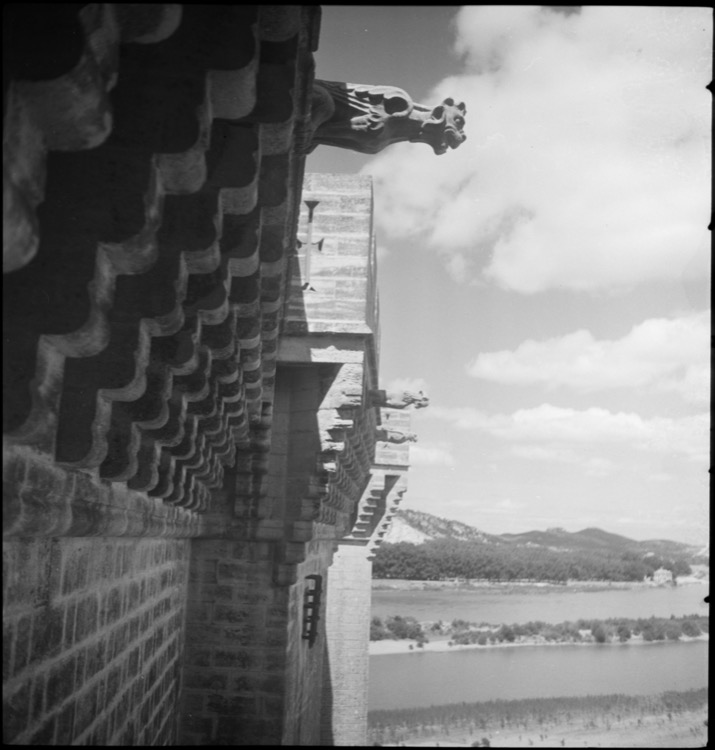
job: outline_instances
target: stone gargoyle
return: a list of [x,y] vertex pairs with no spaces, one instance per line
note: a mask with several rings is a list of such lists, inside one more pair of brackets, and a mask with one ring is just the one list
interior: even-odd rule
[[404,409],[412,404],[416,409],[425,408],[429,405],[429,399],[421,390],[417,393],[410,391],[390,391],[374,389],[368,392],[370,402],[370,406],[398,409]]
[[389,145],[403,141],[428,143],[439,156],[450,148],[455,149],[467,138],[463,131],[466,113],[465,104],[448,98],[434,108],[415,103],[405,91],[394,86],[368,85],[316,80],[313,87],[311,120],[312,136],[307,148],[307,154],[319,145],[329,145],[371,154],[377,153]]
[[375,434],[376,440],[398,444],[409,442],[416,443],[417,441],[417,436],[413,433],[405,433],[398,431],[385,428],[377,428]]

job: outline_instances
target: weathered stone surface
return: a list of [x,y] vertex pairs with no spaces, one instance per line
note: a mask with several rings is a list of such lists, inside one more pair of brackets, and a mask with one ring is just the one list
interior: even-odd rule
[[327,598],[326,625],[327,640],[324,660],[323,703],[331,709],[324,714],[321,729],[321,744],[332,746],[340,745],[363,746],[367,743],[367,728],[368,652],[371,596],[371,565],[367,558],[363,547],[340,545],[330,570]]
[[[288,226],[297,163],[289,156],[294,115],[292,92],[297,80],[304,84],[305,51],[297,43],[306,15],[298,9],[241,7],[157,6],[143,10],[107,5],[103,16],[89,6],[79,20],[112,96],[108,143],[81,156],[68,141],[66,155],[49,154],[47,182],[38,225],[39,241],[29,227],[36,220],[15,180],[6,181],[6,195],[18,218],[9,231],[27,245],[17,251],[24,259],[38,251],[38,259],[4,280],[11,313],[4,326],[12,368],[5,379],[11,395],[3,429],[15,441],[48,452],[66,465],[100,470],[103,477],[157,493],[169,502],[205,508],[208,489],[219,485],[236,443],[248,440],[246,419],[260,411],[262,395],[273,388]],[[8,111],[26,161],[19,163],[33,185],[44,181],[44,131],[19,106]],[[214,363],[234,358],[230,387]],[[233,244],[233,218],[246,241]],[[38,106],[46,107],[47,94],[38,88]],[[253,286],[233,284],[252,275]],[[142,42],[123,47],[120,65],[119,43]],[[237,335],[241,348],[230,350]],[[223,224],[230,230],[224,246]],[[261,151],[260,139],[271,146]]]
[[11,656],[4,691],[4,739],[14,744],[72,744],[84,742],[111,744],[134,744],[141,736],[145,745],[177,741],[172,714],[178,697],[189,544],[181,540],[27,539],[4,541],[5,569],[7,584],[4,594],[4,632]]
[[370,403],[375,406],[396,409],[404,409],[412,405],[417,409],[429,406],[429,399],[421,390],[417,393],[410,391],[402,391],[398,392],[375,389],[369,392]]
[[[372,541],[405,489],[396,479],[406,464],[407,445],[382,452],[393,464],[375,468],[376,430],[410,427],[378,410],[369,395],[377,388],[377,294],[370,180],[362,178],[310,177],[305,192],[319,206],[313,231],[326,234],[312,265],[316,292],[301,289],[307,256],[293,253],[309,222],[301,196],[305,147],[312,131],[310,105],[319,10],[310,6],[97,5],[19,12],[7,90],[4,188],[10,272],[5,274],[4,471],[6,737],[20,744],[318,744],[326,679],[339,679],[326,668],[326,584],[338,539],[369,556]],[[47,37],[47,54],[37,54],[38,41]]]
[[[371,233],[372,192],[370,179],[335,175],[308,175],[304,186],[302,211],[298,229],[299,244],[291,262],[291,283],[294,290],[306,287],[303,295],[293,292],[286,314],[286,331],[292,334],[349,332],[359,334],[367,334],[376,332],[374,313],[376,294],[374,245]],[[307,207],[307,201],[316,202],[311,214]]]
[[436,107],[429,107],[414,102],[405,91],[393,86],[379,86],[316,80],[313,89],[312,116],[313,133],[310,151],[320,144],[329,145],[374,154],[390,145],[402,141],[429,143],[436,154],[443,154],[450,148],[457,148],[466,138],[463,131],[466,109],[464,104],[448,98]]

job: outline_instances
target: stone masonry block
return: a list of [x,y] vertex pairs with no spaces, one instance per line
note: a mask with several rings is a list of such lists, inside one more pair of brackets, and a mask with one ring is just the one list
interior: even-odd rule
[[40,728],[32,734],[29,740],[29,744],[34,745],[49,745],[54,744],[54,739],[56,724],[56,717],[52,716],[48,721],[44,722]]
[[36,662],[56,656],[60,651],[62,643],[64,612],[61,607],[46,607],[34,614],[33,623],[31,654],[30,662]]
[[226,668],[217,668],[210,671],[192,668],[191,666],[187,666],[184,671],[184,684],[187,690],[226,690],[232,672]]
[[72,656],[56,664],[51,670],[47,681],[46,694],[46,704],[49,711],[59,705],[67,696],[71,695],[74,689],[75,683],[76,656]]
[[32,631],[32,618],[29,614],[18,619],[15,634],[15,654],[13,662],[13,674],[16,674],[24,669],[30,656],[30,635]]
[[56,744],[61,745],[70,744],[73,734],[74,725],[75,705],[74,701],[64,705],[57,715]]
[[235,563],[225,562],[218,562],[216,565],[216,578],[217,582],[229,581],[240,577],[244,569],[244,566]]
[[91,594],[77,603],[74,641],[77,643],[96,631],[99,608],[96,596]]
[[38,721],[43,714],[45,709],[44,703],[45,681],[45,675],[39,674],[34,678],[32,686],[32,701],[30,707],[30,718],[33,723]]
[[239,623],[245,623],[250,617],[250,613],[240,606],[232,606],[217,604],[214,608],[214,619],[216,622]]
[[93,689],[88,689],[78,698],[76,709],[74,730],[77,736],[81,735],[90,725],[94,719],[96,715],[97,706],[96,701],[96,693]]
[[29,717],[26,710],[30,697],[30,687],[29,683],[25,683],[18,688],[8,696],[3,696],[3,736],[5,743],[10,743],[26,728]]
[[259,666],[261,654],[244,649],[230,649],[225,647],[223,648],[217,648],[214,653],[214,665],[216,666],[247,669]]
[[222,629],[223,642],[228,645],[233,646],[240,646],[246,648],[255,642],[257,634],[255,630],[244,627],[226,627]]
[[105,665],[105,657],[107,646],[104,640],[98,640],[88,646],[86,650],[86,679],[90,679],[94,675],[101,671]]
[[89,555],[89,550],[85,548],[80,548],[70,553],[69,557],[65,560],[62,583],[62,593],[66,595],[86,587],[88,577]]

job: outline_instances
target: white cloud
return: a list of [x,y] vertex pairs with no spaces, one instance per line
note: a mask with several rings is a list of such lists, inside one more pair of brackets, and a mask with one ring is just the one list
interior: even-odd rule
[[709,417],[708,413],[678,418],[658,417],[647,419],[633,413],[613,412],[595,407],[584,410],[557,407],[549,404],[543,404],[535,408],[519,410],[509,415],[489,415],[472,408],[460,408],[432,407],[429,416],[450,422],[457,428],[482,432],[513,443],[560,444],[605,444],[673,454],[695,460],[707,460],[709,448]]
[[610,472],[616,466],[613,462],[607,459],[590,455],[585,455],[569,446],[561,445],[518,445],[511,447],[511,453],[518,457],[537,461],[556,462],[579,465],[589,476],[601,476]]
[[686,369],[683,377],[666,378],[656,384],[658,390],[666,392],[675,392],[684,399],[693,403],[706,404],[710,402],[711,368],[706,364],[692,365]]
[[585,329],[564,336],[541,341],[526,340],[515,349],[479,354],[468,366],[468,374],[481,379],[515,385],[542,384],[549,387],[566,386],[584,391],[591,391],[617,387],[638,388],[649,386],[661,391],[672,391],[691,402],[705,404],[709,401],[710,312],[706,311],[669,319],[650,319],[636,326],[623,338],[616,340],[597,340]]
[[569,16],[542,8],[519,6],[467,6],[458,13],[456,49],[465,56],[466,72],[443,81],[433,93],[436,102],[448,95],[466,101],[468,140],[455,151],[436,158],[429,148],[400,143],[383,152],[362,170],[375,176],[377,223],[386,236],[418,238],[452,258],[449,267],[456,278],[478,273],[502,287],[529,294],[558,287],[580,290],[626,287],[654,280],[704,277],[709,271],[710,159],[710,95],[705,88],[711,77],[711,13],[705,8],[588,6]]
[[614,520],[615,524],[624,527],[633,527],[629,532],[628,528],[620,532],[629,537],[632,533],[635,538],[646,540],[651,539],[679,539],[691,544],[705,543],[708,537],[704,531],[708,526],[706,517],[699,525],[690,517],[665,509],[656,516],[649,517],[645,528],[643,517],[620,517]]
[[512,499],[507,497],[507,498],[502,499],[495,502],[494,507],[495,509],[503,511],[517,511],[521,509],[526,507],[526,503],[522,502],[516,502]]
[[673,475],[667,472],[652,472],[648,477],[651,481],[660,482],[668,482],[674,480],[675,478]]
[[450,447],[446,444],[415,444],[410,447],[410,465],[439,465],[451,467],[455,466],[455,460]]
[[574,459],[575,454],[572,449],[562,447],[558,448],[533,445],[517,445],[512,448],[512,453],[519,457],[531,460],[544,461],[560,461],[569,462]]
[[386,243],[382,242],[376,242],[376,258],[379,263],[385,261],[392,252]]

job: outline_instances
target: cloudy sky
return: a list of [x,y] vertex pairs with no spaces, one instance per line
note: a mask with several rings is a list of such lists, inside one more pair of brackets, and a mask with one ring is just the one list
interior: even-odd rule
[[324,6],[315,76],[323,79],[400,86],[419,102],[433,106],[448,96],[466,102],[466,143],[439,157],[425,144],[397,144],[372,157],[321,145],[308,160],[307,171],[369,173],[374,179],[380,277],[382,386],[423,387],[432,405],[412,415],[419,442],[411,448],[412,464],[405,506],[460,520],[493,534],[559,526],[573,532],[592,525],[637,539],[664,538],[704,544],[708,537],[710,353],[710,93],[712,14],[707,8],[585,7],[580,9],[519,6],[422,7]]

